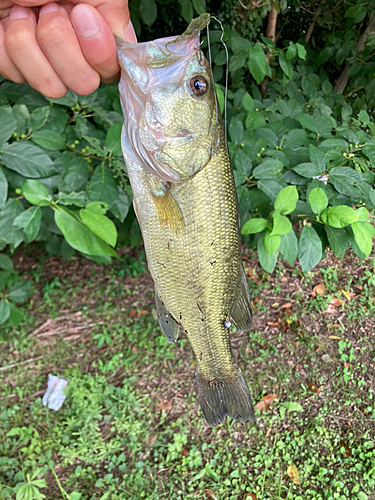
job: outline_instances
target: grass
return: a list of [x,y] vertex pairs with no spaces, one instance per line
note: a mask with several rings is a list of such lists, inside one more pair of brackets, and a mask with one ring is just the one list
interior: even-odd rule
[[[262,272],[251,253],[244,255],[244,262],[255,307],[254,328],[250,333],[232,335],[233,350],[249,384],[255,404],[264,401],[265,411],[257,411],[257,423],[243,425],[229,421],[213,430],[206,425],[200,412],[194,387],[194,359],[188,342],[183,337],[175,345],[169,346],[157,325],[151,280],[144,272],[144,256],[128,252],[125,266],[103,267],[80,258],[65,263],[57,257],[35,257],[37,251],[15,253],[15,265],[35,281],[38,290],[25,310],[24,320],[17,329],[3,327],[0,339],[0,498],[63,500],[184,499],[249,499],[266,500],[375,499],[375,411],[374,260],[369,259],[361,265],[349,255],[343,264],[330,255],[322,268],[304,276],[298,268],[279,265],[271,277]],[[66,400],[58,413],[42,407],[42,399],[49,372],[69,380]],[[271,394],[278,395],[271,405],[267,404]]]

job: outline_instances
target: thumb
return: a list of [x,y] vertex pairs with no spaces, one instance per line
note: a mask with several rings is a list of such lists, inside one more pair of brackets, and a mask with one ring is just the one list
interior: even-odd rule
[[104,19],[110,28],[113,34],[126,41],[136,43],[137,41],[134,29],[130,20],[128,5],[128,2],[123,0],[108,0],[101,3],[96,7],[98,11]]

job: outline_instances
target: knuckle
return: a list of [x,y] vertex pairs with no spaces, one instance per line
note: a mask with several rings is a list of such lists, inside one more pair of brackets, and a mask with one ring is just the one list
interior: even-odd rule
[[91,71],[87,72],[84,76],[79,79],[77,79],[72,83],[71,88],[74,92],[80,95],[88,95],[94,92],[98,88],[100,83],[100,79],[99,75],[91,70]]
[[70,25],[64,17],[60,16],[57,16],[46,19],[38,24],[37,31],[37,38],[39,43],[45,47],[51,47],[51,48],[62,45],[72,36],[72,29]]
[[17,53],[25,50],[25,47],[28,47],[30,44],[30,35],[29,31],[17,29],[18,30],[13,30],[9,28],[5,34],[5,46],[8,52],[13,53]]

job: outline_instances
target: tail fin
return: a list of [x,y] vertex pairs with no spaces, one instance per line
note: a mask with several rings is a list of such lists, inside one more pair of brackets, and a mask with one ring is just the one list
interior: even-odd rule
[[216,380],[210,381],[204,378],[201,373],[197,370],[196,379],[198,396],[202,412],[207,422],[211,427],[219,425],[224,421],[226,416],[240,422],[255,421],[254,410],[250,393],[244,378],[240,370],[236,377],[224,379],[222,381]]

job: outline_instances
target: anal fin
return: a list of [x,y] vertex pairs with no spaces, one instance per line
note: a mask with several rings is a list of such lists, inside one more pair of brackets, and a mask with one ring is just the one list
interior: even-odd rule
[[160,226],[163,227],[169,225],[172,232],[176,233],[183,229],[185,226],[183,215],[175,197],[168,187],[168,186],[161,188],[152,190],[151,193],[157,212]]
[[250,330],[252,322],[252,311],[250,295],[246,278],[245,273],[243,267],[241,267],[239,285],[237,295],[230,315],[238,331],[242,332]]
[[157,293],[155,293],[156,308],[158,317],[159,325],[165,336],[169,344],[170,343],[174,343],[177,341],[180,331],[180,326],[171,315],[166,308]]

